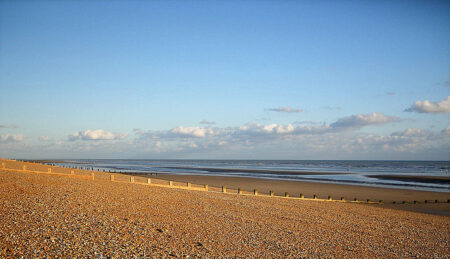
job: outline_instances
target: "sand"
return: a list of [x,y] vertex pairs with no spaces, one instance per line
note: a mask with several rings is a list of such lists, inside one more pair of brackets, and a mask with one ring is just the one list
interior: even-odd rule
[[364,258],[374,257],[385,258],[400,257],[449,258],[450,222],[447,217],[395,210],[359,204],[248,196],[178,189],[109,181],[99,173],[95,180],[45,174],[6,171],[0,169],[0,257],[112,257],[116,258],[127,257],[290,257],[337,257]]

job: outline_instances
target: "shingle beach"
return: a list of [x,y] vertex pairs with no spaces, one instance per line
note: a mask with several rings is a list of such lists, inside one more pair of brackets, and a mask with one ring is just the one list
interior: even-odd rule
[[431,258],[448,258],[450,254],[450,222],[449,217],[394,210],[359,204],[233,195],[107,181],[83,179],[52,175],[16,172],[0,170],[0,257],[111,257],[115,258],[130,257],[288,257],[297,258],[301,257],[402,258],[410,257]]

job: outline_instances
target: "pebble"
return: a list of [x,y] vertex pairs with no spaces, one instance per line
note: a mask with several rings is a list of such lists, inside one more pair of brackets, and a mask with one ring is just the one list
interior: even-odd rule
[[263,197],[229,195],[217,193],[191,191],[106,181],[63,177],[41,174],[29,174],[0,171],[0,258],[17,257],[95,257],[102,258],[143,257],[147,258],[174,257],[188,258],[193,257],[290,257],[301,258],[338,257],[389,258],[396,257],[449,258],[450,222],[448,217],[415,213],[347,203],[316,202],[304,200],[270,199]]

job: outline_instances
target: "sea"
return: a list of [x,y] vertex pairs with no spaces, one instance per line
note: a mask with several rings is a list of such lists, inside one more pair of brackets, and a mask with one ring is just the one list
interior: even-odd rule
[[[59,160],[54,164],[83,168],[91,168],[95,170],[127,173],[201,175],[244,177],[280,180],[318,182],[393,188],[420,190],[450,193],[450,161],[399,161],[323,160],[151,160],[115,159],[69,159],[67,160]],[[395,179],[382,179],[378,177],[387,175],[404,176],[427,176],[438,177],[444,180],[434,181],[423,181],[419,179],[405,179],[401,180]]]

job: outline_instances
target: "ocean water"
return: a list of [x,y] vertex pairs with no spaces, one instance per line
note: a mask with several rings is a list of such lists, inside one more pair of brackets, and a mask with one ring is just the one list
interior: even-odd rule
[[[375,175],[395,175],[436,176],[445,176],[450,177],[450,161],[376,161],[308,160],[143,160],[102,159],[98,160],[63,160],[57,164],[87,168],[85,167],[109,171],[143,173],[158,173],[209,175],[247,177],[296,181],[304,181],[323,182],[382,187],[410,189],[443,192],[450,192],[450,183],[446,182],[435,183],[392,180],[387,180],[371,177]],[[313,172],[308,175],[298,174],[302,172]],[[313,173],[325,172],[332,173],[323,175]]]

